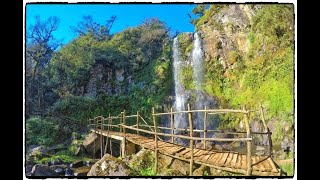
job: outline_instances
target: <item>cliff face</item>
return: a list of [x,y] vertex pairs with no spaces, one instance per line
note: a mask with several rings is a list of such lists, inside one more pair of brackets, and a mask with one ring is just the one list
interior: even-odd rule
[[[294,22],[293,9],[292,5],[240,5],[236,4],[228,5],[222,5],[212,5],[205,11],[204,15],[197,20],[196,25],[196,30],[201,37],[205,63],[205,71],[204,92],[209,96],[214,97],[220,107],[227,108],[239,108],[243,105],[250,109],[257,109],[259,102],[264,106],[267,120],[274,119],[279,126],[287,122],[293,124],[293,97],[294,88],[293,84],[294,60]],[[182,55],[182,59],[187,62],[180,76],[186,89],[190,90],[194,89],[192,82],[192,70],[190,65],[190,49],[192,49],[193,38],[189,33],[179,35],[180,50]],[[225,121],[226,125],[234,126],[237,122],[231,119],[231,121]],[[273,137],[280,139],[283,138],[279,133]],[[283,131],[279,127],[278,132]]]

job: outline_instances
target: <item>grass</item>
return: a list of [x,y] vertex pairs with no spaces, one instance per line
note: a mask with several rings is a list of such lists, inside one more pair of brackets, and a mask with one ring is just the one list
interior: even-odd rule
[[90,158],[82,157],[78,157],[71,154],[69,153],[71,152],[65,151],[60,151],[62,152],[58,152],[57,154],[50,157],[46,157],[39,160],[36,160],[35,162],[40,164],[44,164],[49,161],[51,162],[57,159],[61,159],[62,161],[67,163],[71,163],[78,160],[82,160],[87,161],[85,160],[90,160]]
[[143,169],[141,170],[140,173],[142,176],[154,176],[158,175],[155,173],[153,168],[151,167],[147,167],[149,168]]
[[293,176],[294,174],[294,164],[292,163],[288,163],[280,165],[279,165],[282,171],[286,173],[288,177],[289,176]]

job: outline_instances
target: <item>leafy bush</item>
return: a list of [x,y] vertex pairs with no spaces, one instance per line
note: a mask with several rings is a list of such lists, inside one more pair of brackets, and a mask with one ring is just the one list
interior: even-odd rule
[[36,145],[40,145],[49,146],[60,141],[65,138],[64,135],[65,135],[63,130],[62,132],[62,127],[53,122],[54,120],[50,118],[30,117],[32,118],[27,119],[26,122],[26,133],[27,131],[26,138],[26,144],[28,145],[32,145],[32,144]]

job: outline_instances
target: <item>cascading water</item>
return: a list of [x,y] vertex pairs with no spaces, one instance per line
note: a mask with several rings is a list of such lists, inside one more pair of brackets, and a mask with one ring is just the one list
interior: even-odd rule
[[[181,56],[179,50],[179,44],[177,36],[175,39],[174,37],[173,48],[173,70],[175,86],[175,104],[174,106],[176,111],[184,111],[186,102],[184,89],[179,77],[183,63],[181,60]],[[174,122],[174,127],[176,128],[185,127],[187,124],[184,114],[175,114],[174,117],[175,121]]]
[[[201,41],[198,34],[196,32],[194,35],[194,47],[192,51],[192,56],[191,65],[193,69],[193,80],[197,91],[185,91],[184,87],[179,77],[181,73],[182,68],[186,65],[181,56],[179,50],[179,46],[178,37],[174,38],[173,45],[173,70],[175,86],[175,96],[174,111],[185,111],[187,103],[194,106],[193,108],[198,109],[204,109],[205,105],[208,108],[212,108],[215,106],[215,102],[213,98],[209,96],[204,93],[202,88],[204,80],[204,65],[203,54],[201,46]],[[186,112],[181,114],[174,114],[174,128],[189,128],[189,124]],[[201,130],[203,129],[203,117],[204,113],[193,113],[192,116],[195,128]],[[176,143],[181,144],[187,146],[190,141],[185,139],[175,138]],[[174,134],[187,135],[188,137],[188,133],[186,130],[180,131],[175,130]],[[186,102],[191,100],[188,98],[192,92],[196,98],[196,102]],[[207,129],[212,129],[213,125],[209,123],[212,122],[212,118],[207,124]],[[211,138],[212,134],[208,132],[206,136]],[[203,132],[199,135],[203,138]]]
[[[210,107],[210,104],[214,103],[212,99],[208,99],[208,95],[205,95],[203,91],[204,73],[204,66],[203,53],[201,44],[201,40],[197,32],[194,35],[194,44],[192,52],[192,61],[191,65],[193,70],[193,82],[195,86],[196,91],[195,96],[196,94],[196,100],[194,105],[196,110],[197,109],[204,109],[206,105],[208,109],[213,107]],[[204,129],[203,119],[204,113],[194,113],[194,126],[198,129]],[[207,124],[207,129],[213,129],[212,124],[208,123]],[[211,133],[207,135],[212,137]],[[201,137],[203,137],[203,133],[201,133]]]

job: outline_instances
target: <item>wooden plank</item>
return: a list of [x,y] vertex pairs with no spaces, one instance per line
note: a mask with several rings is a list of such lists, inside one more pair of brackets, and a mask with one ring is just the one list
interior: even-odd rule
[[235,167],[237,169],[241,169],[242,157],[243,156],[239,155],[238,156]]
[[199,160],[200,162],[204,163],[208,162],[207,161],[210,157],[211,156],[212,156],[216,153],[211,152],[207,152],[209,153],[207,154],[202,158]]
[[257,167],[256,160],[254,157],[254,156],[251,156],[252,164],[252,169],[256,171],[257,171],[260,169]]
[[231,164],[230,165],[233,155],[234,157],[234,153],[230,153],[230,155],[228,157],[226,163],[225,161],[225,166],[230,166]]
[[198,150],[195,154],[194,152],[194,157],[198,157],[205,153],[205,151],[204,151],[200,149],[199,148],[199,152]]
[[201,162],[199,161],[207,155],[205,154],[199,154],[199,155],[194,157],[194,161],[197,162]]
[[247,166],[247,161],[246,163],[247,156],[244,154],[241,155],[242,159],[241,168],[242,169],[246,170]]
[[228,156],[230,155],[228,154],[233,155],[230,153],[223,153],[222,157],[221,158],[217,163],[218,163],[218,165],[223,167],[226,161]]
[[190,151],[184,155],[182,156],[187,159],[190,158],[191,158],[191,153],[193,153],[193,154],[199,151],[199,149],[194,149],[196,150]]
[[266,172],[271,172],[272,168],[267,159],[268,158],[262,158],[263,161],[261,163],[264,167]]
[[231,161],[231,166],[230,167],[234,168],[236,164],[238,156],[238,153],[234,153],[234,155]]
[[173,154],[178,152],[182,150],[183,148],[184,150],[184,147],[180,147],[176,146],[174,148],[170,149],[170,153]]
[[216,164],[216,162],[222,157],[223,153],[219,153],[221,152],[217,153],[213,156],[209,158],[207,162],[209,162],[209,164],[217,165]]
[[266,159],[268,160],[270,165],[271,165],[272,169],[271,172],[276,172],[274,173],[278,172],[278,170],[275,165],[271,158]]
[[262,162],[258,156],[254,156],[255,160],[257,164],[257,166],[260,172],[261,171],[265,171],[265,169],[263,165],[262,166]]
[[190,148],[186,148],[186,149],[178,153],[175,154],[178,156],[182,156],[190,151]]

